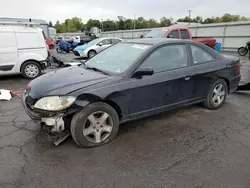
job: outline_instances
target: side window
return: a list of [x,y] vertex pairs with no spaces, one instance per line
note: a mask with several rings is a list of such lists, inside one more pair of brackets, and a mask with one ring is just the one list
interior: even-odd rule
[[188,60],[187,56],[186,47],[185,45],[170,45],[159,48],[155,51],[146,59],[142,65],[142,67],[151,67],[154,69],[154,73],[164,72],[164,71],[176,69],[188,66]]
[[214,58],[207,52],[201,48],[197,46],[191,45],[189,46],[191,46],[191,50],[193,58],[193,60],[194,64],[198,64],[208,62],[212,60],[214,60]]
[[181,31],[181,38],[184,39],[189,39],[190,38],[189,33],[187,30],[183,29],[179,31]]
[[107,45],[112,44],[112,43],[111,39],[105,39],[103,40],[99,43],[103,43],[103,45]]
[[112,39],[112,44],[116,44],[120,42],[118,39]]
[[168,38],[179,38],[179,34],[178,30],[174,30],[169,34]]

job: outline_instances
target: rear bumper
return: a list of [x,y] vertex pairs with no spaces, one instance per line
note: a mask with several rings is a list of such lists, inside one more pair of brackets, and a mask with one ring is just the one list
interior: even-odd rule
[[241,79],[241,75],[239,75],[239,76],[231,80],[230,83],[229,94],[230,94],[237,90],[239,84]]

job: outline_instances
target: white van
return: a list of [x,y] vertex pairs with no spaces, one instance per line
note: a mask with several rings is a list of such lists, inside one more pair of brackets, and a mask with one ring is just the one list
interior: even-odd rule
[[9,26],[0,27],[0,75],[17,74],[22,74],[26,78],[32,79],[37,77],[40,75],[46,64],[47,59],[48,55],[48,48],[46,44],[45,37],[42,29],[40,28],[23,27]]

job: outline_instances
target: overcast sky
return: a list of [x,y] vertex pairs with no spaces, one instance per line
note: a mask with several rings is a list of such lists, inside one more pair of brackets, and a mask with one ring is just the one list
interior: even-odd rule
[[175,19],[188,15],[188,9],[192,9],[192,16],[200,16],[204,17],[215,16],[222,16],[224,13],[237,14],[250,17],[250,0],[1,0],[1,6],[0,17],[37,18],[56,23],[56,20],[63,21],[67,18],[76,17],[80,17],[84,22],[91,18],[94,19],[101,19],[105,20],[108,19],[116,20],[118,15],[133,19],[134,15],[149,18],[159,19],[163,16],[172,17]]

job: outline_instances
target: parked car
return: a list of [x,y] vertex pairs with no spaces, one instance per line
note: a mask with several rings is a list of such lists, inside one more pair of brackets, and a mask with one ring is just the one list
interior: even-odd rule
[[194,41],[202,43],[212,48],[213,49],[215,48],[216,40],[215,38],[209,37],[193,37],[189,28],[188,28],[168,27],[166,28],[162,28],[154,29],[149,32],[144,36],[140,36],[140,38],[170,38],[179,39],[194,40]]
[[107,37],[105,38],[98,38],[86,44],[76,47],[73,52],[74,52],[75,55],[78,56],[89,58],[91,58],[101,51],[109,47],[122,41],[122,39],[115,37]]
[[52,39],[48,38],[46,40],[46,44],[48,45],[49,49],[54,49],[55,48],[55,44]]
[[227,95],[235,91],[240,80],[241,79],[239,57],[225,57],[203,44],[187,40],[151,39],[135,39],[119,43],[103,51],[94,57],[86,61],[85,65],[65,68],[58,71],[49,73],[31,81],[27,88],[23,102],[25,109],[32,119],[42,124],[43,129],[52,141],[68,135],[70,133],[77,144],[82,147],[90,147],[99,146],[109,142],[115,138],[119,128],[119,124],[129,121],[145,117],[172,109],[197,103],[203,103],[206,108],[213,110],[220,108],[225,102]]
[[7,27],[0,27],[0,75],[17,74],[22,74],[26,78],[32,79],[38,77],[41,73],[41,72],[45,67],[47,58],[49,53],[48,49],[42,29],[38,28],[22,27],[9,26]]

